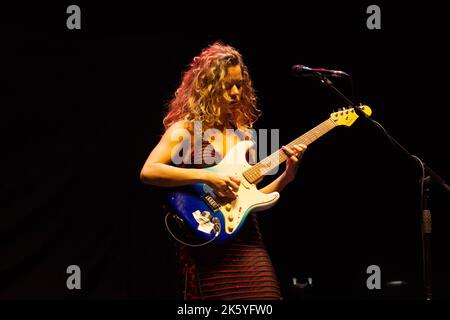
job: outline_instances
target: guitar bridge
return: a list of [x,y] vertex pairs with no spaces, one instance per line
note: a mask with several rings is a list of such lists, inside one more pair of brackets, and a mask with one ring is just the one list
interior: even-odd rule
[[211,194],[207,193],[202,196],[201,197],[212,211],[215,212],[219,211],[220,207],[220,206]]

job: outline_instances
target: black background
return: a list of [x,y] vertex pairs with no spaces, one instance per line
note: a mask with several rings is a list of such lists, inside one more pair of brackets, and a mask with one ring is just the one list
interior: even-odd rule
[[[127,3],[94,7],[81,4],[82,30],[67,30],[65,4],[45,7],[36,5],[2,10],[0,91],[1,154],[0,297],[4,299],[44,299],[77,298],[110,299],[178,299],[174,244],[165,229],[160,208],[163,190],[140,184],[139,172],[148,154],[159,140],[166,104],[179,84],[182,72],[202,48],[217,40],[233,45],[242,53],[253,80],[263,114],[256,128],[280,128],[280,143],[287,143],[327,118],[332,111],[346,105],[315,80],[294,78],[289,69],[295,64],[344,70],[353,76],[355,101],[371,106],[374,118],[411,152],[425,161],[444,178],[450,179],[447,121],[446,112],[449,107],[447,82],[449,50],[445,43],[448,36],[444,10],[440,6],[406,3],[396,7],[381,3],[382,30],[367,30],[366,25],[368,3],[348,5],[285,3],[244,5],[237,3],[226,3],[220,8],[207,3],[143,7]],[[423,299],[420,231],[420,169],[417,163],[397,151],[380,131],[364,121],[359,120],[350,128],[339,127],[309,147],[296,180],[283,193],[276,207],[259,215],[264,236],[287,301],[302,298],[291,286],[293,276],[303,281],[311,276],[314,286],[306,294],[305,299]],[[450,281],[448,255],[450,197],[433,184],[430,203],[433,216],[433,282],[435,299],[448,299]],[[82,291],[69,291],[66,287],[66,268],[74,263],[82,269]],[[379,265],[382,276],[382,290],[369,291],[366,286],[368,265]],[[347,79],[337,79],[334,84],[350,97],[351,88]],[[397,290],[387,287],[386,281],[403,280],[408,285]]]

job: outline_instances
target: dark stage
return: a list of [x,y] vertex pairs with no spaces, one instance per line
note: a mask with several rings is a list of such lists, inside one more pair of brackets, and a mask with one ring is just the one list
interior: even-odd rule
[[[250,72],[263,112],[255,128],[280,129],[280,144],[287,143],[328,118],[332,111],[347,105],[316,79],[294,77],[290,69],[294,64],[343,70],[353,77],[355,102],[370,105],[375,119],[410,152],[419,157],[445,179],[450,179],[447,77],[449,73],[448,33],[442,8],[407,6],[400,8],[380,4],[382,15],[381,30],[369,30],[366,26],[368,4],[338,7],[307,8],[301,5],[242,9],[238,15],[215,14],[210,23],[183,9],[172,15],[169,9],[112,6],[101,8],[81,7],[82,21],[81,30],[67,30],[65,6],[61,4],[44,12],[42,8],[6,10],[0,31],[1,69],[1,138],[2,142],[0,240],[0,299],[178,299],[175,245],[166,230],[161,209],[164,189],[141,184],[138,173],[163,132],[162,120],[183,71],[200,50],[216,40],[232,45],[241,52]],[[384,134],[368,122],[360,118],[350,128],[338,127],[308,147],[295,181],[284,190],[277,205],[268,211],[259,213],[263,235],[281,284],[283,299],[288,300],[360,299],[365,300],[423,300],[420,204],[420,166],[392,146]],[[433,218],[432,253],[433,298],[437,300],[450,299],[450,266],[447,247],[450,242],[450,195],[434,183],[431,188],[429,204]],[[81,290],[68,290],[66,269],[72,264],[81,268]],[[366,285],[370,265],[379,265],[381,272],[381,289],[369,290]],[[333,79],[335,85],[351,98],[352,89],[347,78]],[[293,277],[303,283],[312,278],[312,286],[303,290],[293,286]]]

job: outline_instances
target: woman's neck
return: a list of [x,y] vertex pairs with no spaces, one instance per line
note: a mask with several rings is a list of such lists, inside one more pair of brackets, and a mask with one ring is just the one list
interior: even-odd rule
[[231,112],[227,110],[227,111],[221,114],[220,119],[222,125],[220,126],[222,130],[229,128],[233,128],[234,126],[232,120],[233,116]]

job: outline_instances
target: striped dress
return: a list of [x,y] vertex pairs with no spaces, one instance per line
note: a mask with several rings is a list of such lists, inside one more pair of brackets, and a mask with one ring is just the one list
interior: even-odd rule
[[[256,215],[250,213],[237,235],[223,244],[211,244],[196,248],[179,245],[179,270],[181,274],[184,300],[206,299],[229,300],[241,299],[262,300],[281,300],[279,283],[272,263],[262,239]],[[207,165],[192,165],[191,167],[204,167]],[[214,149],[212,156],[215,156]]]
[[271,261],[263,242],[255,216],[250,214],[237,236],[222,245],[214,244],[199,248],[193,248],[184,246],[180,246],[180,268],[184,284],[184,299],[214,299],[225,300],[244,299],[267,300],[277,300],[281,299],[279,284]]

